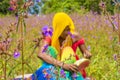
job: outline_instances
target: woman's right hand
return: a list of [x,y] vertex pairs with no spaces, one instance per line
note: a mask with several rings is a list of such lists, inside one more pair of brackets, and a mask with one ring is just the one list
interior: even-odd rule
[[73,72],[78,72],[79,70],[78,71],[78,66],[74,64],[65,64],[64,62],[63,69]]

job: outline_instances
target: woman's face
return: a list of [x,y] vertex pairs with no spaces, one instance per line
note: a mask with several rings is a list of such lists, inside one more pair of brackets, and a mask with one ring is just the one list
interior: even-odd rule
[[64,39],[68,36],[68,32],[70,32],[70,30],[69,26],[67,26],[62,33],[60,37]]

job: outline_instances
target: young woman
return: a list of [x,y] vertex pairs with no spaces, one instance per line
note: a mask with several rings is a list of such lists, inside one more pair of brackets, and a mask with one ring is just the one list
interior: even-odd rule
[[[78,60],[79,58],[75,52],[76,52],[76,48],[79,47],[82,52],[84,56],[84,57],[89,58],[91,57],[91,53],[89,52],[85,46],[84,41],[84,39],[79,36],[79,35],[74,32],[75,28],[72,20],[66,13],[60,12],[61,13],[56,13],[53,19],[53,33],[51,39],[50,37],[46,37],[45,36],[43,45],[40,49],[39,54],[38,52],[38,57],[43,60],[43,63],[41,67],[31,76],[31,80],[84,80],[85,74],[83,77],[80,71],[81,69],[82,71],[82,66],[81,68],[74,64],[75,60]],[[69,50],[66,49],[69,48]],[[67,50],[68,52],[65,51]],[[72,52],[69,52],[70,51]],[[72,53],[74,54],[71,54]]]

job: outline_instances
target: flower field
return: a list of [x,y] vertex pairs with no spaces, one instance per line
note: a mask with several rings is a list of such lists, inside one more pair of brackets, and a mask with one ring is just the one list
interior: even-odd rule
[[[109,16],[110,17],[110,20],[109,21],[108,16],[102,15],[99,15],[96,13],[89,12],[91,13],[87,13],[84,15],[76,14],[78,13],[69,14],[73,20],[76,27],[76,31],[78,31],[83,38],[84,36],[84,38],[86,42],[86,46],[90,51],[92,54],[91,63],[87,69],[86,70],[88,75],[96,80],[120,80],[120,54],[119,35],[118,37],[119,29],[118,17],[117,13],[116,15]],[[25,74],[29,73],[33,73],[35,70],[39,68],[42,62],[37,56],[37,54],[39,50],[39,46],[35,46],[38,44],[38,41],[41,36],[41,29],[42,27],[47,25],[50,27],[52,27],[52,19],[54,15],[55,14],[47,14],[49,15],[31,16],[27,16],[29,17],[25,19],[26,27],[26,31],[22,40],[24,41],[23,45],[22,46],[22,52],[21,49],[21,44],[20,46],[21,36],[20,34],[21,32],[19,28],[17,32],[16,29],[17,23],[19,18],[11,16],[0,17],[0,79],[4,79],[5,78],[8,80],[9,80],[13,78],[18,75],[21,75],[23,70],[23,63],[24,65],[24,72]],[[6,50],[2,49],[1,45],[3,44],[1,43],[5,43],[6,47],[7,46]],[[82,59],[82,54],[78,49],[77,52]],[[20,56],[24,56],[24,60],[22,63],[23,57]],[[20,50],[18,50],[15,48],[20,48]],[[113,25],[112,25],[110,21],[111,20],[113,24]],[[40,42],[39,44],[41,45],[42,43]],[[113,27],[114,24],[115,27]],[[9,32],[10,30],[10,34]]]

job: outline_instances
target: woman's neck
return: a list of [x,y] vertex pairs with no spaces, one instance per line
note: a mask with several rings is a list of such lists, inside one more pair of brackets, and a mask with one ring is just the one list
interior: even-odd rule
[[62,44],[65,39],[64,39],[61,37],[59,37],[59,42],[61,47],[62,45]]

